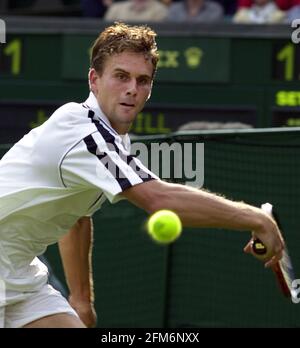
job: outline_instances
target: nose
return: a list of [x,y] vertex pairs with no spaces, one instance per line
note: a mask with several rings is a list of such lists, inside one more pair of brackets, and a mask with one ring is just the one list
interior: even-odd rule
[[126,94],[131,96],[135,96],[137,93],[137,81],[135,79],[131,79],[128,84],[127,89],[127,90]]

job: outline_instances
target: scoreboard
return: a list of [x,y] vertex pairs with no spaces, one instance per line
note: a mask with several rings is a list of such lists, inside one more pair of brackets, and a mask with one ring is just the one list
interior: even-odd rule
[[[292,126],[300,126],[300,91],[298,87],[300,75],[300,48],[290,40],[292,29],[287,26],[249,26],[225,24],[216,28],[214,25],[188,25],[154,24],[151,26],[157,31],[160,60],[151,98],[145,108],[138,116],[131,131],[136,134],[147,134],[166,133],[177,130],[180,126],[193,121],[218,122],[240,122],[253,127]],[[89,65],[90,48],[97,35],[108,24],[98,20],[50,19],[38,19],[34,22],[25,18],[9,18],[5,18],[7,33],[6,43],[0,44],[0,129],[1,143],[17,141],[25,132],[45,121],[58,106],[70,101],[84,102],[88,94],[87,76]]]

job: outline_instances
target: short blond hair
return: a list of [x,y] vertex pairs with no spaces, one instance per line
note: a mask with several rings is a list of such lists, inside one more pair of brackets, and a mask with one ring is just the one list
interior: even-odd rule
[[105,62],[107,58],[115,54],[118,54],[127,51],[138,53],[144,53],[146,59],[151,59],[153,66],[153,77],[154,77],[157,67],[159,56],[155,39],[157,33],[147,26],[132,26],[117,22],[114,25],[107,27],[98,37],[95,41],[92,47],[92,51],[90,63],[91,68],[93,68],[100,74],[102,74]]

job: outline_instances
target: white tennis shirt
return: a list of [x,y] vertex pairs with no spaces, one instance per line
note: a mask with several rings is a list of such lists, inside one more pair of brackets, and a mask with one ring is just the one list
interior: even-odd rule
[[33,291],[47,282],[47,269],[36,257],[44,252],[48,245],[58,241],[80,217],[92,215],[106,199],[113,203],[121,199],[120,193],[130,187],[157,178],[137,159],[130,155],[130,143],[128,135],[122,136],[118,135],[100,109],[94,95],[91,92],[89,97],[83,104],[69,103],[62,106],[42,125],[32,130],[10,149],[0,161],[0,276],[5,282],[7,289],[15,291]]

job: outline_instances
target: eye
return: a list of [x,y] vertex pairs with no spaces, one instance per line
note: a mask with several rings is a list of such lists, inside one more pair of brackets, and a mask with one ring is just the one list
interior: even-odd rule
[[117,73],[119,74],[116,74],[117,79],[121,80],[119,81],[123,81],[127,80],[127,75],[126,75],[122,73]]
[[139,84],[141,85],[145,85],[149,84],[149,79],[147,78],[140,78],[138,81]]

